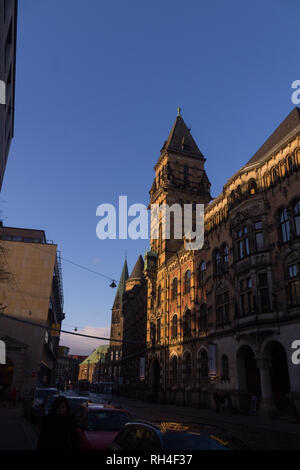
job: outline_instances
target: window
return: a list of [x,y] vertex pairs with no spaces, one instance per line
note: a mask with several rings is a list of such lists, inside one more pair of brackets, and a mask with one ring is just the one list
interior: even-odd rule
[[157,342],[160,343],[161,339],[161,321],[159,318],[157,321]]
[[177,315],[174,315],[172,319],[172,325],[171,338],[173,339],[177,339],[178,333],[178,326]]
[[221,359],[221,380],[225,381],[229,381],[229,366],[228,359],[227,355],[223,355]]
[[190,292],[190,283],[191,277],[190,270],[187,270],[185,274],[184,281],[184,293],[186,294]]
[[290,222],[288,216],[287,209],[285,208],[280,211],[279,215],[280,229],[281,241],[284,243],[290,240]]
[[216,327],[221,326],[229,322],[229,291],[225,291],[225,292],[217,294],[216,297]]
[[223,246],[222,252],[223,260],[223,269],[225,272],[228,271],[228,265],[229,253],[229,249],[227,244],[226,244],[224,245]]
[[206,304],[202,304],[200,308],[200,313],[199,318],[198,329],[201,333],[202,332],[207,330],[207,308]]
[[207,351],[203,350],[200,353],[200,379],[204,379],[204,380],[208,379],[208,358]]
[[172,382],[175,383],[177,382],[178,378],[178,361],[176,356],[173,356],[171,363],[171,374]]
[[271,310],[269,295],[268,280],[267,273],[260,273],[258,276],[258,283],[259,291],[261,306],[261,311],[264,312],[270,312]]
[[198,285],[201,286],[203,285],[205,281],[205,278],[206,264],[204,260],[199,266],[198,275]]
[[264,238],[262,221],[257,221],[254,223],[254,227],[255,241],[256,251],[262,251],[264,248]]
[[222,270],[222,260],[221,255],[219,250],[215,250],[214,255],[214,262],[215,274],[221,274]]
[[294,164],[293,157],[291,156],[289,156],[287,160],[287,165],[289,173],[292,173],[294,169]]
[[251,314],[253,310],[252,299],[252,281],[250,277],[247,278],[240,281],[240,291],[241,307],[242,315],[246,315]]
[[160,306],[161,304],[161,286],[158,287],[157,298],[157,306]]
[[178,283],[177,278],[174,278],[172,283],[172,287],[171,298],[173,300],[177,299],[178,285]]
[[187,310],[184,316],[184,336],[190,336],[191,334],[191,311],[189,310]]
[[249,243],[248,230],[247,226],[245,226],[237,232],[237,236],[238,254],[238,259],[242,259],[250,254],[250,247]]
[[292,304],[298,304],[300,301],[300,281],[299,264],[294,263],[296,264],[289,265],[287,269],[288,273],[288,291],[289,299]]
[[186,353],[184,357],[185,375],[186,381],[189,382],[191,381],[192,377],[192,364],[191,355],[190,353]]
[[254,195],[256,193],[257,189],[257,185],[255,181],[253,180],[252,179],[249,183],[249,191],[250,195]]
[[300,200],[298,200],[293,206],[293,215],[295,230],[295,234],[296,236],[300,236]]

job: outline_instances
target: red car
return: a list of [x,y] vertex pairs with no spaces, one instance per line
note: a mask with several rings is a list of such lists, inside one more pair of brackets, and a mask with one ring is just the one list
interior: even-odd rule
[[92,450],[106,450],[113,441],[115,437],[122,428],[127,423],[132,419],[128,411],[124,409],[111,405],[91,404],[86,405],[81,405],[77,413],[80,439],[80,445],[81,449]]

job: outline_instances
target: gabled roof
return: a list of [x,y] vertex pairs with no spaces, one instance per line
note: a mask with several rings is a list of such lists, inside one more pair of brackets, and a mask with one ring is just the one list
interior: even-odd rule
[[99,359],[102,357],[104,357],[109,347],[109,345],[101,345],[96,349],[84,360],[80,363],[80,365],[85,364],[94,364],[98,363]]
[[163,146],[162,150],[168,151],[172,151],[197,157],[204,158],[192,136],[189,129],[186,125],[181,115],[178,115],[173,126],[169,135]]
[[297,127],[300,126],[300,109],[297,107],[295,107],[276,129],[266,141],[248,162],[246,166],[250,164],[256,163],[263,159],[266,154],[270,151],[278,144],[291,132]]
[[144,266],[144,262],[142,256],[140,255],[132,271],[129,279],[141,279],[143,276]]
[[120,303],[121,305],[122,303],[122,298],[125,291],[125,286],[126,280],[127,280],[129,275],[128,272],[127,260],[125,258],[125,260],[122,271],[121,276],[119,281],[117,290],[114,302],[114,304],[119,301]]

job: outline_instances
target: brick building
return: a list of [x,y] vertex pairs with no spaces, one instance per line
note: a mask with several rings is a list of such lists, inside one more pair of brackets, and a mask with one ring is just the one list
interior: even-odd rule
[[291,345],[300,335],[300,194],[299,175],[300,153],[300,110],[295,108],[249,161],[225,183],[222,193],[211,202],[210,184],[204,169],[204,158],[179,113],[155,167],[155,179],[150,192],[150,204],[201,203],[205,205],[205,241],[202,250],[185,250],[186,241],[172,239],[164,240],[162,236],[162,219],[159,219],[159,240],[151,240],[151,251],[145,255],[145,276],[148,284],[147,295],[147,354],[146,383],[153,400],[214,408],[213,393],[220,389],[236,409],[249,410],[255,400],[261,412],[286,412],[300,403],[300,368],[291,362]]

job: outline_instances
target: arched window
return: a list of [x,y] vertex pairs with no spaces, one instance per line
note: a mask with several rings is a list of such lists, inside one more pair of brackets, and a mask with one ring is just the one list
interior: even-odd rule
[[287,210],[286,208],[285,208],[281,210],[279,214],[280,230],[281,240],[282,242],[286,242],[290,240],[290,223]]
[[277,181],[278,177],[278,170],[277,166],[274,166],[271,171],[272,173],[272,181],[274,185]]
[[190,270],[187,270],[184,277],[184,292],[185,294],[190,292],[191,282],[191,275]]
[[188,310],[185,312],[184,319],[184,336],[190,336],[191,334],[191,312],[192,311]]
[[257,185],[255,181],[256,180],[251,179],[253,180],[250,180],[249,185],[249,193],[250,195],[254,195],[257,191]]
[[236,190],[236,197],[239,201],[242,197],[242,192],[241,187],[239,184]]
[[284,178],[283,177],[285,176],[286,172],[286,170],[285,161],[282,160],[279,164],[279,173],[280,177]]
[[221,380],[228,381],[229,381],[229,364],[227,355],[223,355],[221,359]]
[[287,161],[288,172],[291,174],[294,170],[294,161],[293,156],[289,155],[291,156],[288,156]]
[[205,281],[206,263],[205,261],[204,261],[200,263],[198,271],[198,285],[201,286],[203,285]]
[[206,332],[207,330],[207,308],[206,304],[202,304],[200,308],[199,320],[198,329],[201,332]]
[[175,383],[177,382],[178,378],[178,363],[177,356],[174,355],[172,358],[171,363],[171,368],[172,372],[171,374],[172,382]]
[[191,382],[192,376],[192,363],[191,354],[188,352],[187,352],[184,357],[184,364],[185,374],[185,378],[187,382]]
[[271,177],[270,172],[269,172],[265,174],[264,179],[265,186],[266,188],[270,187],[271,183]]
[[178,333],[178,324],[177,315],[175,314],[172,319],[172,328],[171,335],[172,339],[177,339]]
[[199,358],[200,360],[200,379],[208,379],[208,358],[207,351],[203,350],[201,350]]
[[300,200],[299,200],[295,202],[293,206],[293,217],[294,221],[295,233],[296,236],[300,236]]
[[171,299],[173,300],[177,299],[178,285],[178,283],[177,278],[174,278],[172,284],[172,290]]

